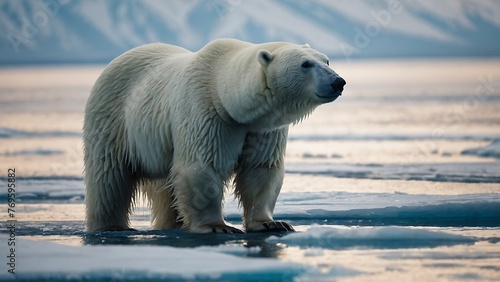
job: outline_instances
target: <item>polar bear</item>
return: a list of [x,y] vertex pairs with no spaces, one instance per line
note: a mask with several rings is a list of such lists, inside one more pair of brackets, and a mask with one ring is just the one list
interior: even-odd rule
[[105,69],[97,80],[86,105],[83,130],[86,197],[86,222],[88,231],[129,229],[129,216],[138,193],[143,192],[151,205],[152,223],[154,229],[183,228],[194,233],[239,233],[243,231],[227,224],[224,219],[222,203],[225,187],[232,178],[236,196],[243,208],[243,226],[246,231],[294,231],[289,223],[273,220],[273,212],[284,178],[284,156],[289,125],[300,121],[321,104],[331,102],[341,95],[346,82],[330,68],[327,56],[305,45],[282,42],[255,44],[232,39],[219,39],[209,43],[196,53],[176,46],[158,43],[141,46],[126,52],[112,61]]

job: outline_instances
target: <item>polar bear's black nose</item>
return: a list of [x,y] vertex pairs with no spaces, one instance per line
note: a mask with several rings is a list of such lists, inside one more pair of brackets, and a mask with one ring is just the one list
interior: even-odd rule
[[339,92],[343,91],[344,87],[346,83],[346,81],[341,77],[337,77],[333,83],[331,83],[331,86],[334,91]]
[[344,90],[344,86],[346,83],[346,81],[341,77],[337,77],[333,83],[331,83],[331,88],[332,86],[333,91],[338,92],[342,92]]

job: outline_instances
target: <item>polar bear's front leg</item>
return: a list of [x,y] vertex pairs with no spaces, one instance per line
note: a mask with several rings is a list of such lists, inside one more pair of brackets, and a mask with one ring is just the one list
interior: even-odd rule
[[238,164],[235,181],[236,190],[235,193],[244,209],[244,225],[247,232],[258,231],[294,231],[293,227],[288,223],[273,220],[273,213],[275,205],[283,183],[284,173],[284,155],[286,146],[288,131],[288,127],[283,127],[272,131],[261,133],[249,133],[246,137],[243,149]]
[[227,224],[223,218],[222,204],[224,187],[222,177],[218,174],[211,170],[209,165],[193,164],[182,166],[178,169],[174,168],[172,171],[172,183],[174,198],[174,207],[178,212],[184,228],[193,233],[242,233],[242,231]]
[[247,232],[285,231],[294,231],[294,229],[289,223],[273,220],[273,211],[283,182],[284,172],[282,161],[276,165],[269,167],[263,167],[251,168],[240,170],[235,179],[236,185],[236,194],[243,206],[244,210],[244,225]]

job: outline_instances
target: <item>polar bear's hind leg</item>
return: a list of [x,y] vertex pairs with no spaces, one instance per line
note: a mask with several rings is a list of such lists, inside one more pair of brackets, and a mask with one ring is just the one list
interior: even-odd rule
[[87,165],[86,188],[86,194],[85,198],[87,226],[88,231],[129,230],[129,216],[136,189],[133,179],[126,169],[114,167],[102,168],[105,170],[95,178],[96,174],[89,172],[89,168]]
[[148,181],[142,184],[142,190],[146,197],[151,208],[152,225],[154,229],[159,229],[182,228],[182,221],[178,221],[178,212],[173,206],[175,201],[172,191],[172,187],[169,185],[167,180],[158,180],[156,181]]

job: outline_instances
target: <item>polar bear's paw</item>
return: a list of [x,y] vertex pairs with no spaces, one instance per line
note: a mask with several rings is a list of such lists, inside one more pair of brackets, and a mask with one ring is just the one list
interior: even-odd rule
[[253,222],[247,225],[247,232],[295,232],[295,230],[293,226],[286,222],[280,221],[270,221],[266,222]]
[[240,234],[244,233],[243,231],[234,227],[221,223],[219,224],[209,224],[196,228],[196,230],[190,230],[195,232],[196,233],[236,233]]

